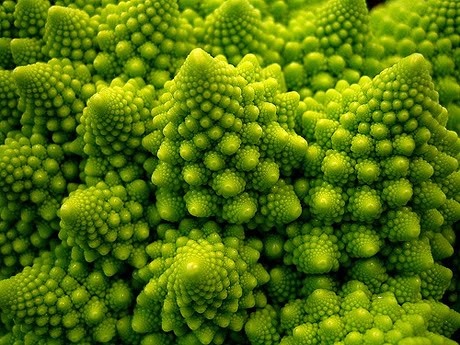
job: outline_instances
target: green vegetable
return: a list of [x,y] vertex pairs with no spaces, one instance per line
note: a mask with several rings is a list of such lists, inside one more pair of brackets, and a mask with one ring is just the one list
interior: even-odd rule
[[0,345],[121,344],[155,345],[248,344],[254,345],[361,344],[456,344],[460,330],[460,257],[456,235],[460,218],[459,118],[460,6],[457,0],[390,0],[370,10],[364,0],[167,0],[7,0],[0,3]]

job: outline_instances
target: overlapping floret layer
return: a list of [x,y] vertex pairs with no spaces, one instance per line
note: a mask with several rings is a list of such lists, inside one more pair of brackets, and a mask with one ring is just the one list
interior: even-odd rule
[[364,0],[292,1],[236,0],[90,0],[7,0],[0,3],[0,345],[116,344],[153,345],[248,344],[254,345],[341,344],[455,344],[460,330],[458,225],[460,220],[459,123],[459,2],[454,0],[392,0],[370,11]]

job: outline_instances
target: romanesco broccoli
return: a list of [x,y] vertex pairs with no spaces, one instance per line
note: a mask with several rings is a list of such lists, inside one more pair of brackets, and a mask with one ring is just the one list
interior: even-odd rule
[[272,345],[353,344],[382,345],[457,344],[460,332],[460,252],[456,238],[460,222],[460,26],[460,3],[456,0],[391,0],[372,8],[363,0],[7,0],[0,2],[0,345],[122,344],[139,345]]

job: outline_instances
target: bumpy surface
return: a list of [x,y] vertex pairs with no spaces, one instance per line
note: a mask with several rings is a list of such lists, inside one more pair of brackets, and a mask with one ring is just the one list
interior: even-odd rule
[[[189,221],[185,220],[179,226],[179,230],[171,229],[166,230],[158,242],[148,246],[146,250],[152,260],[144,274],[151,277],[138,297],[133,322],[134,329],[142,333],[164,330],[173,332],[179,337],[191,332],[202,343],[222,343],[228,331],[238,332],[242,330],[248,315],[248,308],[263,307],[267,300],[259,298],[260,287],[270,279],[269,275],[261,264],[257,262],[260,256],[259,251],[262,245],[259,240],[245,241],[243,227],[235,226],[220,230],[218,224],[211,222],[205,223],[201,226],[202,230],[189,228]],[[153,323],[152,317],[161,310],[157,324]]]
[[[154,130],[145,140],[144,147],[158,157],[159,162],[152,175],[152,182],[158,187],[157,208],[163,218],[172,221],[178,221],[187,213],[196,217],[216,217],[235,224],[247,223],[256,217],[256,222],[276,225],[289,223],[301,214],[301,205],[292,187],[279,178],[284,169],[289,172],[303,161],[307,147],[306,141],[294,132],[291,117],[295,117],[299,102],[298,94],[282,92],[282,80],[275,65],[262,70],[254,55],[248,55],[235,67],[220,58],[213,58],[202,49],[195,49],[189,55],[173,81],[165,85],[165,92],[160,99],[161,105],[153,108]],[[150,147],[156,137],[163,138],[159,147]]]
[[370,9],[364,0],[89,0],[6,0],[0,3],[0,345],[128,344],[133,345],[315,345],[405,345],[456,344],[460,334],[460,252],[457,238],[460,218],[460,83],[460,3],[456,0],[392,0]]

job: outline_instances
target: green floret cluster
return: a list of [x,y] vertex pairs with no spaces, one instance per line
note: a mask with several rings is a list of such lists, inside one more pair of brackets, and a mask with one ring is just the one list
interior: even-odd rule
[[133,345],[333,345],[456,345],[460,334],[460,252],[457,239],[460,219],[460,83],[460,3],[456,0],[391,0],[370,9],[364,0],[6,0],[0,3],[0,345],[128,344]]
[[183,219],[177,229],[161,227],[158,241],[147,246],[146,251],[152,261],[139,271],[139,275],[147,283],[137,298],[133,318],[133,329],[141,334],[164,331],[173,331],[176,336],[180,337],[192,332],[189,336],[199,343],[207,344],[224,342],[228,332],[240,332],[244,326],[251,308],[263,308],[268,302],[260,290],[262,285],[266,284],[271,277],[259,261],[262,240],[254,238],[245,238],[244,228],[235,224],[224,228],[212,221],[200,222],[190,219]]
[[[301,212],[300,202],[295,194],[293,186],[283,180],[280,174],[289,175],[303,162],[307,148],[306,140],[296,134],[293,127],[299,104],[299,94],[284,92],[282,75],[278,65],[271,65],[262,69],[254,55],[246,55],[236,67],[219,57],[213,58],[200,48],[191,52],[173,80],[165,84],[165,90],[159,100],[161,104],[153,108],[153,131],[145,137],[144,148],[156,155],[159,161],[152,175],[152,183],[157,187],[157,209],[163,219],[176,222],[188,214],[197,217],[213,217],[237,224],[253,222],[267,226],[285,224],[297,218]],[[162,138],[158,148],[158,142],[157,138]]]
[[121,279],[109,279],[103,272],[100,267],[91,268],[91,264],[86,262],[78,251],[74,251],[69,247],[60,244],[54,248],[53,252],[45,252],[36,258],[31,266],[27,266],[22,272],[9,279],[2,280],[0,284],[2,310],[11,316],[16,321],[12,328],[10,333],[2,338],[2,343],[22,343],[25,338],[27,342],[45,344],[57,344],[61,343],[59,339],[65,338],[72,343],[89,344],[94,343],[107,343],[117,333],[128,341],[140,338],[130,330],[122,335],[120,331],[123,323],[130,322],[132,316],[126,313],[132,303],[132,292],[129,284]]
[[[460,97],[459,74],[457,68],[459,62],[458,51],[459,44],[458,39],[457,19],[460,12],[460,7],[457,1],[395,1],[377,9],[371,13],[369,23],[375,35],[371,44],[383,52],[382,61],[387,67],[400,57],[407,56],[415,52],[421,53],[430,61],[433,74],[433,79],[436,84],[441,104],[447,107],[451,115],[447,125],[454,130],[459,131]],[[404,17],[408,20],[400,20]]]

